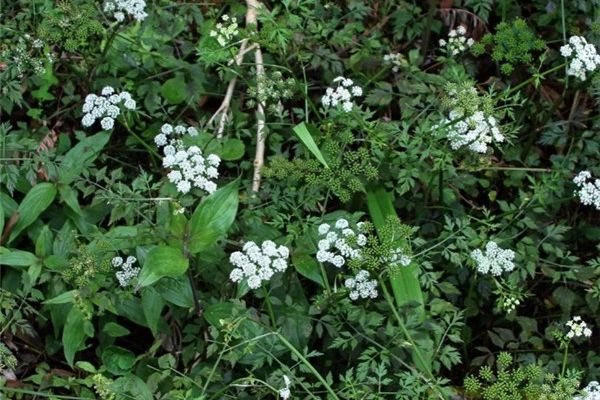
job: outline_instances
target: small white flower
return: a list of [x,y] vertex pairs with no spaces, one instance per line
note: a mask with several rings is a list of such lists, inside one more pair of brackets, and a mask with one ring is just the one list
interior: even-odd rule
[[588,383],[588,384],[583,390],[583,396],[577,396],[572,399],[574,400],[600,400],[600,383],[596,381],[592,381]]
[[567,338],[571,339],[575,337],[584,337],[588,338],[591,337],[592,333],[591,329],[588,327],[586,322],[582,320],[580,316],[575,316],[565,324],[570,330],[566,333]]
[[490,273],[495,276],[499,276],[503,272],[511,272],[514,268],[514,262],[513,262],[515,255],[514,251],[507,249],[502,249],[493,241],[491,241],[486,244],[484,254],[480,249],[474,250],[471,254],[471,258],[475,261],[478,272],[485,274]]
[[129,285],[133,279],[139,275],[140,269],[139,267],[134,267],[134,265],[138,260],[134,257],[129,255],[124,263],[122,257],[117,256],[112,259],[111,263],[114,268],[120,268],[120,270],[115,273],[115,275],[121,287],[125,287]]
[[[120,114],[120,109],[118,105],[122,100],[122,95],[124,94],[133,102],[134,107],[130,109],[135,109],[135,102],[131,100],[129,92],[122,92],[119,94],[115,94],[114,88],[107,86],[102,89],[100,97],[94,94],[89,94],[86,96],[82,111],[84,115],[82,119],[82,125],[85,127],[91,127],[99,118],[102,129],[107,130],[113,129],[114,125],[114,121]],[[129,108],[126,102],[125,107]]]
[[337,76],[332,82],[338,84],[335,89],[330,87],[326,89],[326,93],[321,99],[324,107],[336,107],[341,103],[343,112],[348,112],[352,111],[354,105],[353,101],[353,97],[360,97],[363,93],[362,88],[358,86],[353,86],[354,82],[350,79],[345,78],[341,76]]
[[596,48],[591,44],[588,44],[584,37],[577,36],[573,36],[569,39],[569,43],[560,48],[560,52],[562,56],[570,60],[567,69],[567,75],[574,76],[582,81],[587,79],[587,72],[594,72],[600,65],[600,56],[597,52]]
[[472,47],[475,42],[473,38],[466,38],[466,28],[461,25],[454,30],[450,30],[448,34],[448,40],[442,39],[439,40],[439,45],[445,52],[454,56],[459,54]]
[[285,386],[279,391],[279,395],[282,400],[287,400],[291,398],[291,393],[290,388],[291,382],[289,378],[285,375],[283,377]]
[[104,8],[104,12],[112,12],[115,19],[120,22],[124,21],[125,17],[125,14],[129,15],[133,18],[138,21],[142,21],[147,17],[147,13],[145,11],[146,4],[144,0],[110,0],[105,3]]
[[344,284],[346,288],[350,290],[349,295],[350,299],[354,301],[360,298],[366,299],[367,298],[377,298],[378,294],[377,287],[377,280],[369,280],[370,275],[368,271],[364,270],[360,270],[354,278],[346,279]]
[[582,171],[572,180],[578,188],[575,192],[575,195],[579,197],[580,201],[583,205],[592,205],[598,210],[600,210],[600,179],[593,178],[589,171]]
[[259,246],[255,243],[250,241],[245,243],[242,252],[235,252],[230,255],[230,263],[235,267],[230,274],[230,280],[236,283],[246,279],[249,287],[254,290],[261,287],[263,281],[269,281],[275,272],[283,272],[288,268],[287,260],[289,257],[289,249],[284,246],[277,247],[275,243],[271,241],[265,241]]

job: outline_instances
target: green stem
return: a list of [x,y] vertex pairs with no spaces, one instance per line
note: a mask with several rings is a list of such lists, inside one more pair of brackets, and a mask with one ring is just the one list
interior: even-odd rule
[[393,313],[405,337],[410,344],[415,354],[426,374],[430,379],[434,379],[432,372],[427,366],[428,365],[426,361],[406,327],[395,306],[392,298],[383,280],[379,277],[379,283],[385,298]]
[[266,288],[267,287],[262,287],[265,299],[265,303],[266,303],[271,323],[273,329],[276,330],[277,328],[275,316],[273,310],[272,305],[269,298],[269,294]]
[[322,263],[319,262],[320,269],[321,273],[325,286],[327,293],[330,297],[332,294],[331,287],[330,287],[326,273],[326,271]]
[[562,367],[561,372],[561,378],[564,377],[564,376],[566,369],[568,357],[568,353],[569,343],[568,341],[565,346],[565,350],[564,350]]
[[528,79],[522,82],[507,92],[507,96],[517,91],[535,80],[535,79],[543,77],[562,68],[566,65],[566,61],[565,63],[561,64],[546,71],[538,75],[535,75]]
[[327,391],[331,396],[332,399],[340,400],[339,399],[334,390],[329,386],[327,382],[323,377],[301,353],[284,337],[280,333],[275,333],[280,340],[308,369],[323,385]]

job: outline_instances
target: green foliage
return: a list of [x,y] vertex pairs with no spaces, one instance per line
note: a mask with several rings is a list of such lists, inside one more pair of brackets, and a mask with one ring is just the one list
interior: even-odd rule
[[487,33],[481,40],[473,46],[472,50],[474,54],[479,55],[485,53],[488,47],[493,60],[500,64],[500,69],[503,74],[510,75],[516,67],[523,64],[529,66],[535,63],[536,59],[541,51],[545,49],[545,43],[531,28],[525,20],[518,18],[510,23],[502,22],[496,26],[496,34]]
[[[572,180],[581,171],[590,171],[589,193],[599,173],[599,77],[588,69],[585,83],[568,74],[560,47],[570,34],[584,35],[592,46],[598,43],[597,7],[590,2],[533,2],[470,0],[450,2],[285,0],[263,3],[248,11],[246,2],[145,1],[146,18],[134,19],[127,10],[110,9],[112,2],[18,0],[1,3],[0,26],[0,398],[38,398],[125,399],[285,399],[288,389],[293,399],[400,399],[573,400],[587,383],[600,378],[598,343],[600,284],[598,210]],[[493,242],[514,252],[514,268],[498,275],[482,273],[471,253]],[[461,26],[476,56],[439,57],[438,41]],[[119,99],[94,100],[99,123],[83,127],[87,95],[128,92],[136,110],[108,107]],[[450,132],[469,143],[494,125],[498,139],[486,137],[484,151],[452,146]],[[579,315],[592,334],[569,337],[566,322]]]

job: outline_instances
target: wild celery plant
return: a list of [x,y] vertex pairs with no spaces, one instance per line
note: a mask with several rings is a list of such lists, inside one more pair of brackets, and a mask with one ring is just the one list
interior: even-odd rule
[[200,399],[445,399],[449,398],[587,400],[597,397],[600,357],[596,352],[600,279],[597,216],[600,200],[596,72],[600,67],[595,2],[537,2],[491,1],[435,2],[350,0],[322,2],[313,0],[188,2],[179,0],[19,1],[2,2],[0,25],[0,398]]

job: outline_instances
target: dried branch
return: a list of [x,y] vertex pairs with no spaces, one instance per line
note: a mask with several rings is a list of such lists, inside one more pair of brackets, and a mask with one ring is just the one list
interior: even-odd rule
[[[255,194],[259,191],[261,182],[261,174],[264,163],[265,143],[265,117],[264,108],[261,102],[257,102],[256,112],[257,126],[256,153],[255,151],[254,168],[252,190]],[[264,81],[263,76],[265,75],[262,51],[257,44],[255,52],[255,64],[257,80],[257,90],[259,93],[263,90],[262,86]],[[246,26],[257,25],[257,14],[261,5],[257,0],[246,0],[247,9],[246,16]]]

